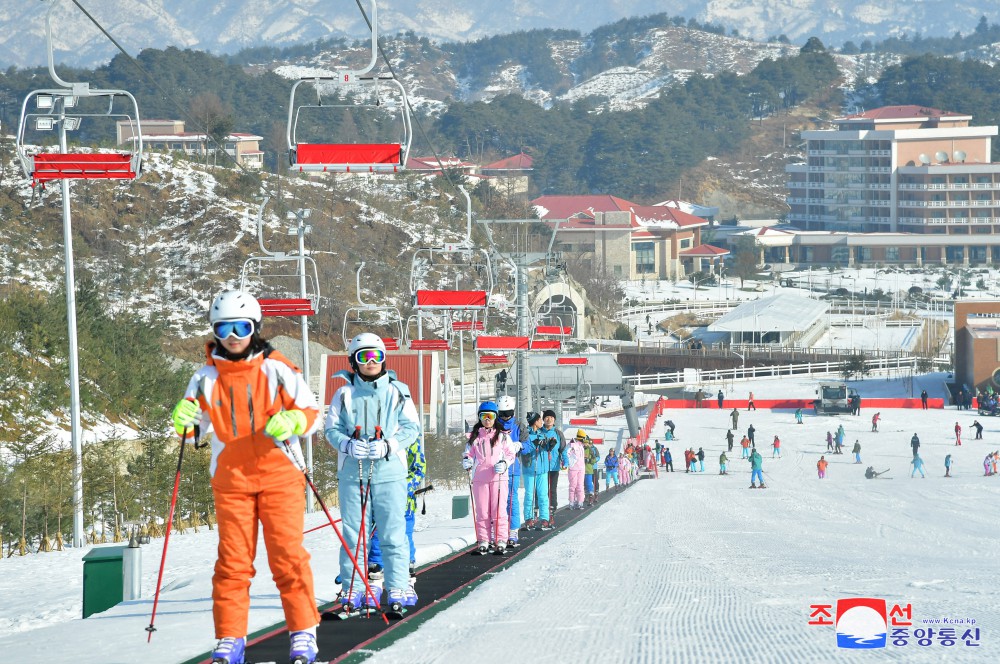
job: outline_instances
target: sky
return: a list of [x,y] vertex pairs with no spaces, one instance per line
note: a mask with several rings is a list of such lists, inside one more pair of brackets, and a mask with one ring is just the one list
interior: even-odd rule
[[[1000,447],[1000,420],[958,410],[882,410],[880,433],[870,433],[870,409],[864,408],[860,417],[807,415],[799,426],[790,411],[741,412],[740,427],[755,424],[768,489],[749,491],[749,467],[736,448],[727,477],[718,475],[718,456],[723,448],[729,410],[673,410],[666,415],[678,425],[672,451],[704,447],[707,457],[705,473],[664,473],[602,503],[591,516],[555,536],[372,659],[376,662],[509,662],[513,647],[540,662],[848,662],[861,660],[837,645],[836,626],[808,624],[815,605],[835,616],[838,599],[865,598],[884,600],[888,609],[910,606],[910,635],[928,620],[976,621],[934,625],[930,645],[892,645],[864,654],[865,662],[993,662],[1000,651],[1000,592],[994,578],[1000,554],[990,510],[1000,496],[1000,478],[982,476],[984,454]],[[143,547],[143,598],[81,620],[81,550],[0,560],[0,649],[6,661],[36,661],[42,643],[46,661],[86,664],[175,663],[209,650],[213,644],[210,590],[216,543],[214,530],[172,536],[154,637],[145,643],[162,539]],[[471,519],[450,520],[451,496],[467,489],[436,487],[417,523],[418,563],[437,559],[473,541]],[[321,602],[336,596],[336,540],[327,528],[306,536]],[[251,631],[282,620],[261,546],[252,592]],[[815,385],[804,378],[738,382],[726,394],[736,399],[752,389],[759,400],[782,396],[809,398]],[[818,479],[814,464],[825,451],[825,433],[843,423],[848,448],[860,441],[863,464],[854,464],[851,455],[832,456],[826,479]],[[904,384],[877,375],[860,383],[865,396],[902,395]],[[979,629],[978,645],[940,643],[938,629]],[[909,437],[919,434],[927,478],[911,477]],[[942,394],[946,373],[917,377],[933,396]],[[856,608],[841,624],[869,629],[864,613]],[[975,441],[969,425],[977,418],[985,425],[984,441]],[[875,481],[862,477],[868,464],[890,472]],[[781,436],[782,459],[770,458],[773,435]],[[621,416],[600,418],[602,428],[624,427]],[[964,426],[963,446],[954,446],[954,422]],[[953,478],[943,478],[946,453],[954,458]],[[306,519],[315,526],[325,519],[320,513]]]

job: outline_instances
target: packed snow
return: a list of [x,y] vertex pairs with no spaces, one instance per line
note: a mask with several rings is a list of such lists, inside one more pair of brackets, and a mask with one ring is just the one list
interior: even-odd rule
[[[676,423],[678,439],[671,443],[675,469],[602,501],[592,515],[547,541],[387,649],[373,654],[373,662],[507,661],[511,635],[539,661],[756,662],[847,661],[833,625],[809,625],[820,604],[835,618],[838,600],[860,597],[883,599],[888,609],[911,607],[907,644],[890,643],[873,655],[877,661],[960,662],[996,661],[1000,625],[1000,592],[991,577],[1000,554],[989,511],[1000,496],[1000,479],[984,476],[983,458],[1000,446],[1000,421],[970,411],[881,409],[880,432],[870,432],[871,409],[864,405],[860,417],[806,415],[803,425],[796,425],[791,411],[740,411],[738,438],[753,423],[768,489],[749,491],[749,468],[737,443],[730,457],[728,477],[717,474],[731,407],[718,411],[713,399],[710,410],[676,409],[664,415]],[[205,529],[172,537],[153,642],[145,641],[163,540],[143,546],[143,598],[81,620],[81,557],[90,548],[0,560],[0,649],[6,661],[33,661],[43,651],[46,661],[181,663],[213,646],[210,591],[217,535]],[[423,564],[466,546],[474,539],[471,519],[450,520],[451,497],[468,489],[437,487],[427,498],[427,514],[417,517],[418,563]],[[337,543],[329,527],[307,535],[320,603],[334,599]],[[282,621],[281,610],[261,546],[252,592],[251,632]],[[908,396],[911,389],[942,397],[947,374],[919,375],[913,385],[879,376],[853,383],[865,397]],[[727,385],[726,398],[745,399],[751,389],[758,400],[781,397],[813,398],[813,382],[782,378]],[[826,479],[818,480],[815,463],[826,451],[825,435],[840,423],[846,428],[845,455],[831,457]],[[703,447],[707,453],[704,473],[684,473],[682,449]],[[918,434],[928,477],[910,479],[912,433]],[[623,416],[601,417],[604,432],[624,427]],[[863,478],[868,465],[890,472],[875,481]],[[982,441],[973,440],[972,421],[978,419],[985,427]],[[771,459],[773,436],[780,435],[782,459]],[[953,478],[944,478],[944,455],[953,454]],[[963,446],[954,446],[954,422],[964,427]],[[861,621],[865,614],[849,613],[840,628]],[[862,464],[849,453],[856,439],[862,446]],[[325,523],[322,513],[307,516],[309,527]],[[651,436],[663,441],[662,417]],[[954,629],[954,645],[943,639]]]

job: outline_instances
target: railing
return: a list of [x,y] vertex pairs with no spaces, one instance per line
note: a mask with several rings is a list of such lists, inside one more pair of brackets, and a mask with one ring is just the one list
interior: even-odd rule
[[[843,375],[845,365],[845,361],[831,361],[767,366],[757,366],[715,370],[703,370],[698,373],[698,384],[706,384],[744,379],[765,378],[798,375]],[[685,385],[684,372],[665,372],[663,373],[628,376],[624,378],[637,390]],[[866,358],[864,364],[867,371],[874,371],[894,369],[918,369],[918,364],[926,360],[912,355],[908,357],[890,357]],[[950,364],[950,360],[945,358],[934,358],[929,361],[933,367],[947,368]]]

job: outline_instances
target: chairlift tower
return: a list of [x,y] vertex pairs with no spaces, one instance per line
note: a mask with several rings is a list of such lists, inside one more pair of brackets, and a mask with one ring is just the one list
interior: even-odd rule
[[[73,547],[82,547],[84,543],[83,502],[82,433],[80,411],[79,369],[70,187],[70,179],[100,179],[135,180],[141,173],[143,150],[138,107],[134,97],[125,90],[91,88],[88,82],[65,82],[55,72],[51,21],[54,5],[52,1],[46,13],[46,38],[49,75],[57,87],[32,91],[24,98],[15,144],[17,158],[26,176],[43,189],[47,181],[58,180],[61,185],[68,339],[71,434],[71,444],[74,456],[73,477]],[[133,152],[106,152],[70,150],[66,132],[77,130],[84,120],[93,121],[98,127],[115,119],[126,118],[135,139]],[[34,142],[42,133],[56,131],[58,135],[58,150],[46,151]]]

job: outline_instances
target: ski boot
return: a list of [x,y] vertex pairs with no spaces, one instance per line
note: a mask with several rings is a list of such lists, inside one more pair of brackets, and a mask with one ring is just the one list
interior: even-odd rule
[[495,547],[493,551],[494,555],[502,556],[505,555],[506,548],[506,544],[503,542],[499,542]]
[[315,636],[311,632],[305,631],[298,631],[290,633],[291,643],[289,657],[290,664],[313,664],[316,660],[318,653],[318,649]]
[[362,591],[364,594],[362,600],[362,608],[375,610],[381,603],[383,588],[380,582],[374,581],[369,583],[372,592],[370,596],[362,586]]
[[219,640],[212,654],[212,664],[244,664],[245,650],[245,639],[227,637]]
[[515,549],[519,547],[519,543],[517,538],[510,538],[507,542],[507,548],[511,549]]
[[384,573],[382,565],[375,563],[370,563],[368,566],[368,576],[369,580],[376,580],[383,579]]
[[540,526],[540,530],[545,531],[549,531],[553,529],[554,527],[553,523],[550,521],[543,521]]
[[362,606],[365,590],[363,584],[357,584],[361,587],[356,586],[353,590],[348,587],[343,587],[340,594],[340,603],[346,611],[352,612],[357,610]]
[[763,483],[761,484],[760,484],[758,488],[760,489],[764,489],[767,488],[765,484]]
[[757,485],[754,483],[755,484],[751,484],[749,488],[752,489],[757,489]]
[[395,589],[389,589],[388,598],[386,604],[386,610],[392,613],[399,614],[403,612],[404,603],[406,600],[406,591]]
[[418,597],[413,585],[411,584],[407,589],[404,595],[403,603],[403,607],[411,607],[415,606],[418,600]]
[[473,552],[476,555],[485,555],[488,553],[489,547],[486,542],[480,542],[477,550]]

